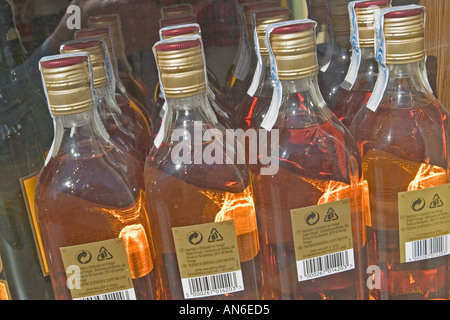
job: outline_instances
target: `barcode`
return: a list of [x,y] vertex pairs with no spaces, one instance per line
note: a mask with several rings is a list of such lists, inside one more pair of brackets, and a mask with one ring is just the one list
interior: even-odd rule
[[125,290],[114,292],[107,293],[103,294],[84,297],[76,299],[77,300],[136,300],[134,289],[129,289]]
[[191,298],[204,297],[229,293],[240,291],[244,289],[242,274],[241,270],[232,272],[219,274],[206,276],[190,278],[186,278],[182,279],[182,284],[185,298]]
[[405,244],[406,262],[416,261],[421,260],[447,255],[449,253],[450,243],[450,235],[445,235],[438,237],[415,241],[407,242]]
[[330,254],[312,258],[304,260],[297,261],[298,281],[303,281],[312,279],[337,273],[349,270],[354,268],[354,258],[353,249],[346,250]]

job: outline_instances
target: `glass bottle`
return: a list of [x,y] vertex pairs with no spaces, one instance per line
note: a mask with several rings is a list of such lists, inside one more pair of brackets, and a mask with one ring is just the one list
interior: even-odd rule
[[[207,102],[205,65],[200,36],[159,41],[155,44],[154,51],[160,74],[160,79],[168,106],[162,130],[162,143],[156,144],[148,157],[144,173],[151,221],[158,244],[157,260],[160,265],[165,293],[168,299],[200,298],[213,299],[259,299],[261,295],[258,234],[252,187],[247,166],[226,160],[225,129],[219,124]],[[233,136],[226,144],[233,144],[237,139]]]
[[329,18],[329,40],[326,52],[319,67],[318,82],[319,80],[319,87],[326,102],[329,108],[331,108],[336,92],[345,78],[349,67],[352,53],[352,49],[350,41],[350,24],[348,10],[347,6],[350,0],[326,0],[327,10]]
[[[232,112],[231,104],[228,98],[220,88],[220,85],[217,78],[210,69],[206,66],[208,82],[207,96],[213,110],[220,123],[227,128],[231,128],[233,123],[234,115]],[[196,23],[194,24],[184,24],[164,27],[160,29],[160,34],[161,40],[186,36],[201,35],[200,26]],[[163,104],[164,99],[160,95],[155,93],[155,97],[159,97],[159,104]]]
[[36,189],[36,209],[39,223],[41,227],[44,246],[50,269],[50,275],[57,300],[84,299],[154,299],[158,298],[157,283],[158,279],[157,270],[154,266],[154,247],[147,212],[147,206],[142,169],[134,156],[112,142],[102,125],[95,108],[96,101],[93,93],[88,55],[83,52],[46,57],[39,62],[50,110],[55,120],[55,139],[45,165],[39,176]]
[[[258,66],[256,69],[253,80],[245,97],[236,107],[235,112],[239,117],[236,122],[236,128],[241,128],[245,130],[251,128],[259,128],[267,111],[271,101],[273,93],[274,81],[271,76],[268,49],[265,43],[265,29],[268,24],[291,20],[291,11],[287,8],[273,7],[275,8],[262,9],[253,11],[253,17],[255,25],[253,28],[253,35],[255,46],[255,50],[258,62]],[[259,41],[256,42],[256,36]]]
[[224,91],[230,100],[233,106],[240,104],[245,97],[248,89],[250,87],[257,64],[257,59],[255,51],[253,50],[254,46],[251,13],[256,10],[275,6],[275,1],[262,1],[239,4],[239,0],[236,4],[236,13],[239,25],[240,35],[238,50],[233,62],[226,75]]
[[146,121],[145,117],[138,117],[142,114],[135,112],[126,101],[126,98],[120,95],[115,96],[115,80],[110,68],[110,58],[103,41],[95,40],[75,40],[64,43],[60,49],[61,53],[86,52],[89,54],[93,70],[94,86],[98,101],[98,112],[105,128],[113,141],[130,152],[135,155],[142,167],[144,169],[145,161],[153,141],[151,129]]
[[329,40],[328,23],[328,16],[327,11],[326,4],[325,0],[307,0],[308,12],[308,18],[313,20],[317,22],[316,33],[317,52],[318,60],[318,65],[322,65],[322,60],[327,50]]
[[121,79],[118,69],[118,64],[116,56],[116,52],[111,34],[111,27],[93,27],[79,30],[75,32],[75,39],[79,40],[84,39],[100,38],[105,44],[107,48],[111,63],[111,67],[114,76],[116,87],[116,98],[119,97],[121,103],[127,103],[135,111],[137,119],[145,118],[147,122],[147,125],[153,128],[153,120],[152,116],[143,104],[134,97],[127,89]]
[[53,292],[42,255],[42,248],[39,244],[39,231],[35,223],[30,223],[34,218],[32,209],[35,177],[43,165],[45,153],[49,149],[53,134],[53,124],[42,92],[34,85],[30,79],[27,54],[22,45],[19,34],[14,24],[12,9],[8,1],[1,0],[0,5],[0,177],[0,255],[2,259],[3,271],[5,275],[11,299],[18,300],[38,299],[45,300],[54,298]]
[[138,101],[145,106],[149,114],[153,116],[155,107],[152,101],[150,92],[142,79],[137,78],[128,60],[125,49],[126,49],[124,39],[120,15],[116,14],[107,14],[109,15],[90,16],[87,21],[88,27],[94,28],[95,27],[110,27],[112,40],[112,44],[116,56],[118,75],[120,78],[127,91]]
[[450,218],[448,210],[439,215],[445,204],[444,198],[448,199],[449,167],[449,113],[432,94],[426,77],[424,31],[425,9],[421,6],[412,5],[393,7],[375,13],[375,40],[379,72],[375,87],[366,107],[360,110],[351,124],[350,129],[357,142],[362,159],[363,175],[367,181],[370,195],[371,218],[367,221],[368,237],[368,264],[373,275],[369,288],[372,299],[448,299],[448,250],[450,235]]
[[338,119],[345,125],[349,127],[353,119],[359,110],[366,104],[369,99],[375,84],[378,72],[378,65],[375,59],[374,44],[373,11],[390,6],[390,0],[366,0],[364,1],[353,1],[349,3],[349,8],[351,27],[352,56],[350,65],[345,79],[335,94],[335,98],[330,103],[330,108]]
[[315,21],[307,19],[290,21],[269,25],[266,30],[266,42],[270,43],[269,52],[271,59],[272,75],[277,82],[274,92],[274,99],[261,125],[268,133],[267,141],[271,142],[271,158],[279,164],[278,171],[264,173],[265,165],[251,166],[254,177],[255,203],[260,221],[261,255],[265,299],[362,299],[364,295],[365,232],[363,226],[366,204],[364,183],[361,179],[360,160],[354,140],[347,129],[337,120],[325,104],[318,88],[317,77],[318,70],[315,37]]

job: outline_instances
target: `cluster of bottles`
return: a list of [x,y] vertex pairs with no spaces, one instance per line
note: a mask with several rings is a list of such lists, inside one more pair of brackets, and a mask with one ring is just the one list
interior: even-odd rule
[[[0,297],[19,299],[344,299],[449,299],[450,206],[449,198],[449,113],[433,96],[426,76],[424,38],[425,8],[419,5],[391,6],[390,0],[323,0],[329,19],[329,40],[325,47],[316,43],[320,23],[312,19],[293,20],[292,12],[277,1],[236,1],[236,13],[241,32],[237,55],[223,85],[207,66],[200,27],[190,5],[163,7],[158,42],[152,47],[159,77],[158,85],[150,91],[135,77],[125,55],[119,15],[89,17],[88,28],[75,32],[75,39],[61,44],[60,54],[42,58],[39,62],[44,94],[34,98],[28,78],[16,75],[25,64],[2,54],[1,92],[1,170],[0,252],[4,262],[0,266]],[[21,49],[12,20],[0,22],[7,31],[8,48]],[[25,98],[20,101],[16,98],[19,91]]]

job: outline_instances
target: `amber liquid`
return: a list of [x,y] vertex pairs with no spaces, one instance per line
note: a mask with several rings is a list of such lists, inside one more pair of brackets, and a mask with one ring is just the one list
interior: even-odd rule
[[[156,277],[153,266],[153,243],[146,210],[147,206],[143,185],[143,181],[136,181],[132,178],[126,180],[118,172],[114,158],[117,152],[113,149],[103,154],[88,158],[76,160],[69,159],[60,153],[57,157],[52,158],[42,172],[36,192],[36,201],[45,249],[50,268],[50,274],[55,293],[57,299],[66,300],[71,299],[71,295],[66,283],[66,275],[60,252],[61,247],[76,245],[121,237],[124,241],[134,287],[137,299],[153,299],[157,298],[155,289]],[[137,167],[137,162],[128,159],[129,166],[128,170],[133,171],[133,165]],[[84,150],[79,144],[78,150]],[[86,151],[90,148],[85,143]],[[130,185],[137,188],[129,188]]]
[[[278,173],[272,176],[255,174],[255,199],[262,227],[261,238],[261,248],[264,288],[264,299],[361,299],[363,295],[363,284],[365,232],[363,225],[365,203],[364,186],[352,183],[348,153],[345,141],[350,137],[344,137],[344,133],[337,127],[333,120],[324,121],[319,119],[318,124],[299,128],[304,122],[303,116],[287,116],[284,127],[280,132],[280,167]],[[350,197],[353,240],[353,248],[355,256],[355,269],[315,279],[299,282],[297,272],[292,230],[291,211],[293,209],[345,199]],[[294,95],[286,100],[296,105],[301,105],[301,96]]]
[[360,109],[366,105],[373,91],[365,90],[352,90],[348,91],[341,88],[336,95],[334,99],[336,102],[332,110],[335,115],[346,127],[350,127],[351,123]]
[[[366,119],[370,125],[364,126],[355,133],[360,136],[363,155],[363,174],[368,183],[370,195],[371,217],[368,223],[368,265],[379,265],[381,287],[371,290],[370,299],[448,299],[448,256],[440,257],[414,262],[400,263],[398,203],[398,192],[410,191],[449,183],[448,160],[448,116],[434,103],[421,108],[392,109],[381,105],[377,113],[369,112]],[[383,141],[382,137],[390,137],[390,144]],[[379,137],[378,142],[373,136],[375,131]]]
[[[234,219],[244,286],[244,290],[232,293],[206,297],[203,299],[261,299],[261,286],[259,256],[259,245],[256,216],[252,188],[247,177],[243,176],[231,166],[218,164],[208,165],[182,165],[177,169],[170,159],[160,162],[150,156],[146,166],[145,176],[147,196],[150,206],[150,218],[157,246],[157,262],[161,271],[163,282],[162,288],[167,299],[184,299],[184,296],[172,233],[172,227],[187,226]],[[164,145],[157,151],[160,156],[166,154],[169,149]]]

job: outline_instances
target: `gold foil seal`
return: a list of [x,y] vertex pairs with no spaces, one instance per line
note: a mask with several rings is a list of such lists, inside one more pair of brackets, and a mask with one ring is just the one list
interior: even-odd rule
[[355,10],[357,21],[358,27],[359,41],[360,47],[374,47],[374,12],[379,9],[390,7],[391,3],[391,0],[367,0],[369,1],[362,2],[355,4]]
[[350,20],[348,10],[348,3],[352,0],[326,0],[328,5],[328,15],[329,15],[332,32],[333,35],[341,35],[350,34]]
[[274,29],[270,36],[270,43],[275,56],[278,69],[278,75],[280,80],[292,80],[310,77],[318,74],[318,66],[316,49],[315,30],[315,22],[306,22],[297,24],[284,26]]
[[191,5],[189,4],[179,4],[177,5],[161,7],[161,17],[164,18],[168,18],[187,15],[191,15],[193,14],[193,10]]
[[[270,24],[286,21],[291,19],[291,12],[288,8],[284,7],[277,8],[271,8],[263,11],[259,11],[255,13],[256,26],[256,30],[258,35],[259,48],[261,55],[268,55],[268,49],[266,45],[265,40],[266,35],[265,28]],[[253,36],[253,34],[249,36]]]
[[386,41],[386,64],[403,64],[421,61],[425,59],[424,18],[425,20],[424,7],[420,7],[413,9],[389,12],[384,15],[384,23],[383,30]]
[[257,10],[273,7],[275,7],[275,2],[273,1],[268,0],[266,1],[262,1],[246,3],[242,4],[242,7],[244,14],[248,32],[248,39],[251,44],[255,43],[254,42],[253,34],[252,13]]
[[182,36],[191,36],[198,35],[200,32],[200,28],[196,26],[189,26],[181,25],[177,28],[164,30],[161,33],[162,39],[165,39],[164,40]]
[[49,107],[52,114],[57,116],[62,115],[69,115],[79,113],[90,110],[94,108],[94,102],[91,84],[91,75],[89,67],[89,61],[87,56],[75,56],[71,57],[57,58],[53,60],[45,61],[40,61],[40,70],[42,74],[44,84],[47,94]]
[[154,52],[160,73],[160,78],[164,89],[164,93],[167,98],[182,98],[196,95],[206,91],[206,87],[205,66],[202,52],[202,48],[200,40],[181,40],[176,42],[162,43],[154,47]]
[[114,48],[109,27],[95,27],[91,28],[87,28],[79,30],[75,34],[75,39],[87,39],[85,40],[96,38],[100,38],[104,42],[109,54],[113,70],[115,69],[116,65],[116,61],[115,57]]
[[111,15],[92,16],[88,18],[88,27],[92,28],[95,27],[110,27],[113,47],[118,54],[124,51],[124,45],[123,40],[121,23],[119,15],[115,14],[109,14]]
[[308,4],[310,5],[308,6],[309,12],[309,17],[314,20],[318,22],[318,24],[327,24],[327,12],[325,0],[309,0]]
[[191,15],[187,15],[171,17],[165,18],[160,20],[160,26],[162,27],[166,27],[186,24],[197,23],[197,16],[192,14]]
[[70,53],[85,52],[89,54],[91,61],[92,68],[93,72],[94,84],[94,88],[98,88],[108,85],[108,80],[105,65],[105,51],[103,45],[101,41],[93,40],[78,40],[78,41],[67,43],[62,45],[61,49],[61,53]]

